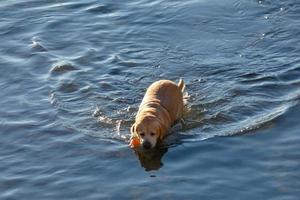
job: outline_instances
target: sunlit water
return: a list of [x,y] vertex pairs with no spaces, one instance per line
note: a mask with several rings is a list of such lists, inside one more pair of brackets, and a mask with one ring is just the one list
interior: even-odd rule
[[[297,200],[300,195],[300,127],[299,123],[300,111],[300,2],[296,0],[279,1],[229,0],[150,1],[145,0],[127,1],[90,0],[84,1],[9,0],[0,2],[0,135],[0,199],[223,199],[276,199]],[[186,116],[186,127],[177,126],[173,128],[163,148],[145,154],[128,149],[129,129],[146,88],[155,80],[168,79],[175,81],[182,77],[186,84],[186,91],[189,95],[188,104],[190,111]]]

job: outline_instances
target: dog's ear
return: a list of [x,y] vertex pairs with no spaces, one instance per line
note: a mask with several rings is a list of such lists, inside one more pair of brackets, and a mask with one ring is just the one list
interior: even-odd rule
[[138,136],[137,135],[136,128],[136,124],[133,124],[131,127],[131,138]]
[[136,125],[134,123],[131,127],[131,134],[137,133],[136,132]]
[[159,130],[159,139],[162,141],[166,135],[168,130],[168,129],[164,124],[160,123]]

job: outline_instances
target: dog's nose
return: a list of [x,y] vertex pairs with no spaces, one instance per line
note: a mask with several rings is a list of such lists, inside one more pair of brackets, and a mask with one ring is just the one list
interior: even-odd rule
[[152,145],[151,144],[149,141],[145,141],[142,143],[143,147],[143,148],[148,149],[150,149]]

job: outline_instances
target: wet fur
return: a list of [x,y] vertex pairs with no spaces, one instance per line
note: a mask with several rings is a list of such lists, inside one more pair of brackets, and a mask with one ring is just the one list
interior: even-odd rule
[[183,114],[184,106],[184,102],[183,91],[185,87],[184,81],[180,80],[178,84],[168,80],[161,80],[155,82],[148,88],[142,101],[135,119],[135,123],[131,126],[131,139],[135,138],[139,138],[141,144],[150,143],[152,148],[156,145],[158,141],[163,139],[167,134],[172,125],[181,119]]

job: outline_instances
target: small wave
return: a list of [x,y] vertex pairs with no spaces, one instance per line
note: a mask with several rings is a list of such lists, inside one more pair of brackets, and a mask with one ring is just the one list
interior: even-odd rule
[[79,86],[76,84],[72,82],[68,83],[63,83],[59,86],[58,91],[65,93],[71,93],[79,90]]
[[240,76],[239,75],[240,81],[241,83],[248,84],[265,83],[265,82],[269,83],[273,83],[281,81],[292,81],[299,80],[300,72],[299,60],[295,60],[297,61],[292,61],[288,63],[286,63],[280,66],[281,70],[274,72],[270,72],[262,74],[258,73],[247,73]]
[[50,71],[52,73],[62,73],[70,71],[78,70],[72,63],[65,61],[60,61],[54,64],[53,65]]
[[[98,107],[97,106],[95,110],[93,113],[93,117],[95,117],[97,121],[98,125],[100,125],[103,129],[107,129],[108,133],[109,132],[108,136],[112,139],[117,139],[125,141],[129,139],[130,135],[129,131],[130,127],[130,126],[133,122],[132,120],[128,119],[127,112],[131,109],[129,108],[124,110],[124,112],[119,111],[117,114],[120,115],[124,115],[122,116],[114,116],[112,117],[107,115]],[[100,135],[95,135],[98,136]],[[103,136],[102,134],[101,137]]]
[[34,37],[33,39],[32,37],[32,42],[30,46],[31,46],[31,48],[35,50],[40,52],[44,52],[48,51],[41,43],[38,39]]
[[241,80],[242,83],[247,84],[252,84],[264,82],[273,82],[278,81],[278,78],[274,76],[270,76],[260,75],[262,76],[257,76],[254,78],[247,79],[243,80]]
[[116,121],[109,117],[104,114],[105,113],[101,111],[100,108],[97,107],[94,112],[93,114],[94,115],[92,116],[97,118],[97,122],[104,126],[105,127],[110,127],[112,128],[116,123]]
[[114,12],[115,11],[112,7],[108,5],[104,5],[96,4],[97,5],[93,5],[87,8],[86,11],[91,13],[104,14],[109,14]]
[[295,103],[291,104],[288,104],[282,105],[269,111],[269,112],[264,113],[254,116],[251,117],[240,122],[236,125],[235,124],[235,128],[232,128],[232,130],[227,131],[223,133],[219,133],[218,136],[227,136],[241,134],[246,132],[255,130],[260,128],[269,123],[270,123],[277,118],[281,116],[289,110],[287,109],[289,109],[295,105]]
[[277,107],[265,112],[247,118],[241,121],[223,124],[213,127],[207,124],[199,122],[196,123],[200,124],[201,123],[203,127],[201,128],[198,126],[197,131],[201,130],[200,133],[193,134],[193,129],[181,132],[181,134],[186,135],[190,135],[194,137],[190,137],[185,138],[185,141],[195,142],[204,140],[219,136],[223,137],[224,136],[231,136],[248,133],[264,127],[273,122],[274,120],[283,115],[291,108],[297,104],[297,100]]

